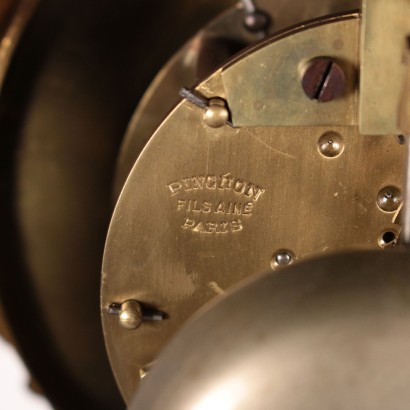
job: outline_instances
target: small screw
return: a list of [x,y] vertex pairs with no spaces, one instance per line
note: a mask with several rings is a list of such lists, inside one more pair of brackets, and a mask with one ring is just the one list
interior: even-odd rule
[[339,133],[333,132],[327,132],[320,137],[318,143],[318,148],[320,153],[324,156],[329,158],[333,158],[339,156],[343,152],[344,148],[344,144],[343,139]]
[[141,305],[138,301],[130,299],[125,301],[121,304],[117,303],[111,303],[108,307],[108,314],[115,315],[119,316],[119,321],[122,326],[127,329],[134,330],[140,327],[144,321],[159,321],[165,319],[165,313],[151,309],[146,308]]
[[399,207],[402,201],[402,196],[401,191],[397,188],[393,186],[388,186],[379,191],[377,198],[377,204],[380,209],[386,212],[392,212],[396,211]]
[[326,57],[319,57],[309,61],[304,67],[301,84],[304,91],[309,98],[313,100],[314,99],[320,102],[328,102],[342,95],[346,82],[344,72],[338,64],[330,58]]
[[279,267],[287,266],[294,262],[295,256],[293,252],[287,249],[281,249],[277,251],[274,253],[271,264],[271,268],[275,270]]

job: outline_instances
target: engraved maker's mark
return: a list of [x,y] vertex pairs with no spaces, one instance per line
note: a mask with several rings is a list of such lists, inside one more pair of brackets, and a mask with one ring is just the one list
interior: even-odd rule
[[216,201],[203,201],[194,199],[178,199],[177,204],[177,211],[183,211],[190,212],[194,214],[206,214],[229,215],[239,215],[252,216],[254,206],[253,202],[248,202],[244,203],[238,202]]
[[[206,234],[225,234],[239,232],[244,228],[243,221],[250,218],[253,214],[256,202],[260,199],[265,192],[265,189],[256,184],[241,178],[236,178],[230,173],[226,173],[219,176],[215,175],[203,175],[188,177],[167,184],[171,197],[179,196],[176,202],[176,212],[184,214],[185,218],[181,226],[183,230],[191,231],[195,233]],[[226,197],[225,193],[230,193],[234,199],[230,201],[226,200],[215,199],[218,193]],[[205,197],[211,195],[213,199]],[[202,199],[197,199],[199,195]]]
[[237,194],[247,197],[256,202],[266,190],[259,186],[243,179],[233,177],[231,173],[226,173],[219,176],[213,175],[187,177],[180,180],[169,183],[168,187],[172,196],[179,194],[177,193],[196,191],[212,190],[231,191]]

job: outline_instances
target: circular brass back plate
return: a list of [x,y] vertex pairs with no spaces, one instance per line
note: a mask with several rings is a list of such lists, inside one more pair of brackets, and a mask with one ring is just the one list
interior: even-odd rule
[[[214,74],[197,88],[208,97],[227,97],[228,106],[238,107],[232,116],[246,122],[246,111],[237,111],[253,102],[255,118],[259,109],[275,107],[275,99],[289,100],[289,122],[293,112],[300,112],[299,123],[310,109],[316,122],[308,125],[270,126],[253,126],[210,128],[203,121],[203,110],[184,100],[176,107],[158,129],[138,159],[123,189],[112,220],[105,249],[102,283],[102,312],[105,335],[113,369],[126,400],[131,398],[139,382],[140,369],[152,362],[160,350],[188,318],[201,306],[243,278],[269,269],[278,250],[289,250],[297,261],[308,256],[349,248],[379,248],[379,236],[386,230],[398,235],[397,212],[386,213],[377,206],[378,192],[386,185],[400,188],[404,151],[393,136],[376,137],[360,135],[351,120],[356,109],[355,72],[357,68],[359,17],[354,14],[304,26],[259,45]],[[345,63],[347,84],[345,96],[325,107],[339,125],[329,126],[317,103],[307,99],[302,89],[291,83],[297,80],[298,66],[292,64],[305,56],[311,58],[315,52],[314,43],[321,44],[318,53],[328,51]],[[130,299],[138,300],[144,307],[164,312],[167,318],[162,321],[146,321],[136,330],[121,329],[117,316],[108,314],[109,305]],[[343,147],[339,155],[331,157],[324,155],[320,148],[323,134],[338,135],[338,145]],[[289,97],[272,93],[279,81],[289,85]],[[283,75],[278,79],[273,72],[268,76],[270,60],[288,65],[275,71]],[[344,47],[334,48],[335,39],[343,40]],[[263,100],[254,101],[252,95],[264,96]],[[231,72],[237,73],[236,88]]]

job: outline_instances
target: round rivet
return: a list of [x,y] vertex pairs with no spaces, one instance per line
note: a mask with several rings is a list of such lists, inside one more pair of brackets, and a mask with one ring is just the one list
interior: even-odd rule
[[387,186],[381,190],[378,194],[377,199],[377,204],[380,209],[386,212],[393,212],[397,210],[402,202],[402,198],[401,191],[397,188],[393,186]]
[[324,156],[329,158],[333,158],[339,156],[343,152],[344,148],[344,144],[343,139],[341,135],[335,132],[327,132],[321,136],[318,142],[318,148],[320,153]]
[[226,124],[229,119],[229,112],[226,106],[226,102],[220,98],[213,98],[209,100],[209,105],[205,110],[204,117],[204,121],[209,127],[213,128],[217,128],[221,127]]
[[134,330],[140,327],[143,321],[143,316],[141,306],[139,302],[135,300],[128,300],[121,304],[121,311],[119,315],[119,320],[121,325],[125,328],[130,330]]
[[294,262],[295,256],[293,252],[287,249],[280,249],[274,253],[271,264],[271,268],[274,269],[281,267],[287,266]]

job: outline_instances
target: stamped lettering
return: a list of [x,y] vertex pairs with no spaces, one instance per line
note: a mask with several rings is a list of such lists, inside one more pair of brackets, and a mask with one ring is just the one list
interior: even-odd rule
[[213,191],[217,190],[224,191],[231,191],[249,198],[254,202],[258,201],[265,191],[263,188],[249,181],[243,180],[245,179],[235,178],[230,172],[219,176],[213,175],[208,175],[188,177],[183,178],[180,180],[172,182],[167,185],[172,196],[185,193],[199,191]]
[[[245,179],[234,177],[230,172],[219,175],[201,175],[182,178],[167,184],[171,198],[175,197],[176,211],[182,218],[181,228],[186,231],[190,231],[196,234],[217,235],[223,235],[241,232],[244,228],[244,223],[251,218],[255,211],[255,205],[265,193],[265,189],[258,185]],[[226,196],[232,200],[225,200]]]

